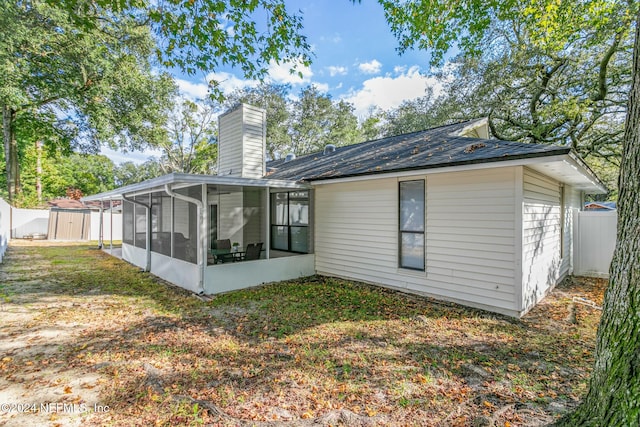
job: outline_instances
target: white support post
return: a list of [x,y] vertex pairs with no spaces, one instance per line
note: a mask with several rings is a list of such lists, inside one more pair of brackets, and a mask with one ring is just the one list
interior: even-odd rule
[[200,222],[199,237],[199,242],[200,248],[199,253],[202,258],[200,267],[202,272],[202,279],[203,281],[202,288],[204,292],[204,281],[205,273],[204,275],[208,260],[209,225],[208,192],[207,184],[202,184],[202,206],[198,208],[202,211],[199,217]]
[[98,249],[102,249],[103,247],[103,229],[104,225],[103,214],[104,208],[103,204],[103,200],[101,198],[100,203],[100,211],[99,226],[99,230]]
[[265,258],[270,260],[270,236],[271,232],[270,215],[271,215],[270,208],[270,202],[271,198],[270,193],[270,187],[267,187],[265,191],[266,195],[266,199],[265,203],[266,209],[266,213],[265,217],[266,219],[265,224],[266,222],[265,246],[266,244],[265,253]]
[[110,207],[110,255],[113,255],[113,199],[109,199]]

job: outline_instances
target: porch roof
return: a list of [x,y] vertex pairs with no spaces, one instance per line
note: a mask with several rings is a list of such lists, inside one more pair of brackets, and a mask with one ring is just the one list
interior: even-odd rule
[[211,175],[185,174],[183,173],[172,173],[138,183],[125,186],[112,190],[81,198],[86,201],[117,199],[121,199],[123,195],[131,195],[135,193],[145,192],[164,191],[164,186],[169,185],[175,188],[180,188],[192,185],[208,184],[222,186],[248,187],[269,188],[298,189],[308,189],[312,187],[307,183],[303,183],[290,180],[268,179],[254,179],[235,177]]

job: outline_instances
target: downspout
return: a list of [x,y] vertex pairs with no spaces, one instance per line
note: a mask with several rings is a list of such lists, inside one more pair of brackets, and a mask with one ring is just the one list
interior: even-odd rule
[[198,281],[197,294],[204,294],[204,282],[206,258],[205,248],[201,241],[204,227],[203,222],[204,203],[200,200],[174,192],[171,188],[169,184],[165,184],[164,189],[169,196],[185,201],[185,202],[195,204],[197,208],[197,215],[199,227],[198,228],[200,236],[198,240]]
[[[144,207],[146,211],[146,249],[146,265],[144,271],[149,273],[151,269],[151,212],[150,205],[140,202],[128,197],[123,194],[122,196],[123,200],[127,201],[134,204]],[[135,209],[134,211],[134,224],[135,222]],[[135,243],[135,234],[134,236],[134,245]]]

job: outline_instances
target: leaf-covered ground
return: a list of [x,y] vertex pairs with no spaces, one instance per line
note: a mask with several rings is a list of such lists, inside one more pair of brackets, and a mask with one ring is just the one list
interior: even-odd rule
[[521,321],[367,285],[322,277],[276,284],[219,296],[207,301],[165,283],[121,261],[87,245],[12,244],[0,269],[0,408],[0,425],[14,426],[35,425],[165,425],[286,426],[331,425],[517,426],[546,424],[574,406],[585,391],[600,311],[581,303],[571,304],[573,297],[585,298],[600,306],[606,281],[578,278],[566,281]]

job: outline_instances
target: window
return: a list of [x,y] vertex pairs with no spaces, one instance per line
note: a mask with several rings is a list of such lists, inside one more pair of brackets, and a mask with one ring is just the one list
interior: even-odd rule
[[275,193],[271,194],[271,249],[301,253],[309,253],[309,234],[308,230],[309,222],[309,191],[298,191],[296,192],[289,192]]
[[424,180],[414,180],[412,181],[404,181],[399,183],[399,250],[400,267],[424,271],[425,267],[425,184]]

